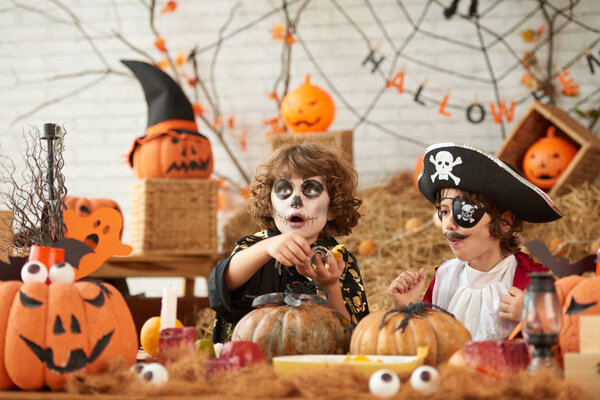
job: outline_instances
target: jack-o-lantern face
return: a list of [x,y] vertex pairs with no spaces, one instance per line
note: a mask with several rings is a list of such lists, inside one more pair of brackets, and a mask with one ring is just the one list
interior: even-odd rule
[[577,276],[574,278],[568,277],[557,281],[556,285],[559,286],[561,282],[570,278],[572,279],[566,283],[571,285],[568,294],[564,297],[563,312],[563,323],[561,331],[559,335],[559,343],[563,353],[580,351],[580,317],[587,315],[600,315],[600,277],[595,277],[585,278],[581,276]]
[[129,156],[129,162],[134,169],[138,178],[209,178],[213,170],[213,157],[211,145],[208,139],[204,135],[179,133],[174,131],[168,131],[160,133],[147,135],[143,138],[135,140]]
[[48,285],[38,282],[13,282],[0,283],[0,342],[4,347],[0,346],[0,389],[10,388],[15,385],[26,390],[36,390],[46,386],[56,390],[63,387],[69,374],[77,371],[98,372],[110,358],[121,356],[131,365],[135,362],[137,351],[137,336],[133,320],[122,296],[110,285],[81,282],[73,283],[55,282]]
[[547,136],[537,141],[527,150],[523,159],[523,171],[526,178],[531,182],[540,188],[545,190],[550,189],[554,186],[573,158],[575,157],[577,150],[573,145],[563,138],[555,136],[555,127],[550,127],[547,132]]
[[329,94],[319,87],[311,84],[309,81],[310,76],[307,75],[303,84],[286,95],[281,103],[280,112],[283,122],[288,128],[294,132],[314,132],[323,131],[327,129],[333,120],[335,113],[335,106],[333,101]]

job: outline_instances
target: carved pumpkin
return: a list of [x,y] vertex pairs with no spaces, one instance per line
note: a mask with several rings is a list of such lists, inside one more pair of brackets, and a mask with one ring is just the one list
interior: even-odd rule
[[566,140],[560,137],[555,136],[555,127],[552,126],[548,128],[546,137],[542,138],[537,141],[527,150],[523,159],[523,171],[526,178],[531,182],[540,188],[545,190],[550,189],[554,186],[571,161],[575,156],[577,152],[576,147]]
[[600,315],[600,277],[593,277],[587,278],[577,275],[571,275],[555,282],[559,299],[563,305],[563,325],[559,337],[559,343],[562,353],[573,352],[580,352],[579,324],[579,320],[582,315]]
[[179,133],[172,131],[168,131],[152,135],[147,135],[141,139],[137,139],[130,153],[130,163],[138,178],[209,178],[213,170],[213,156],[210,142],[204,135]]
[[347,354],[350,336],[348,326],[349,322],[340,314],[328,307],[312,304],[305,304],[297,306],[289,306],[267,305],[256,309],[245,315],[235,326],[232,336],[232,341],[252,341],[258,345],[267,359],[281,355],[312,354]]
[[144,136],[135,140],[129,153],[128,158],[129,165],[133,168],[138,178],[209,178],[213,170],[213,158],[211,145],[208,139],[198,131],[193,108],[180,86],[167,74],[155,66],[144,62],[127,60],[121,61],[135,74],[143,88],[148,106],[148,126]]
[[455,351],[462,348],[466,342],[471,340],[471,335],[462,323],[456,319],[451,314],[444,311],[426,308],[426,303],[420,302],[389,311],[382,310],[371,313],[360,321],[356,327],[351,337],[350,354],[395,355],[416,355],[418,347],[429,346],[429,351],[424,363],[434,366],[447,361]]
[[135,362],[137,354],[137,336],[134,322],[124,299],[115,288],[107,284],[98,284],[90,282],[79,282],[73,283],[55,282],[48,285],[37,282],[8,281],[0,283],[0,390],[16,386],[25,390],[38,390],[45,386],[55,389],[64,387],[68,374],[76,371],[97,372],[111,359],[121,356],[131,365]]
[[280,112],[283,122],[292,132],[314,132],[323,131],[327,129],[333,120],[335,113],[335,105],[329,94],[319,87],[309,82],[310,75],[306,75],[304,83],[286,95],[281,103]]

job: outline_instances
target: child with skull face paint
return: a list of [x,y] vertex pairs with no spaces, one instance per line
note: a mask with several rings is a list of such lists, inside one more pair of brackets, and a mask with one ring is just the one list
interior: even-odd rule
[[[531,222],[547,222],[559,219],[562,215],[547,194],[524,178],[514,167],[485,152],[470,146],[447,143],[431,145],[424,153],[424,168],[418,180],[419,191],[437,208],[442,229],[456,258],[444,262],[437,269],[423,299],[454,314],[469,330],[473,340],[498,340],[507,338],[516,326],[520,318],[524,292],[529,282],[528,274],[532,272],[549,272],[541,265],[536,263],[526,254],[519,251],[519,239],[517,234],[521,229],[523,220]],[[426,272],[422,267],[419,272],[405,271],[392,281],[387,292],[398,307],[416,302],[425,288]]]
[[252,299],[264,294],[285,292],[290,286],[312,282],[317,285],[317,293],[327,295],[328,306],[342,314],[354,324],[369,313],[368,305],[361,276],[354,256],[344,248],[342,252],[342,257],[337,261],[330,251],[327,256],[327,268],[319,257],[310,258],[312,247],[321,246],[330,250],[338,244],[333,236],[350,234],[360,216],[357,210],[362,202],[356,198],[357,175],[351,164],[335,153],[315,144],[306,143],[299,145],[288,145],[275,151],[268,161],[257,168],[254,179],[250,187],[251,195],[248,211],[264,230],[239,239],[231,255],[217,264],[209,276],[209,298],[212,308],[217,312],[212,340],[222,342],[230,338],[234,325],[245,315],[252,310]]

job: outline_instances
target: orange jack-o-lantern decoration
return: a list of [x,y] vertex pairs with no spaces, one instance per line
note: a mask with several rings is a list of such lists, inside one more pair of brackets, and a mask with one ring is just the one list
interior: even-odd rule
[[523,171],[526,178],[531,182],[540,188],[545,190],[550,189],[554,186],[571,161],[575,156],[577,152],[577,148],[565,139],[555,136],[555,127],[552,126],[548,128],[546,137],[540,139],[536,142],[527,150],[523,159]]
[[291,131],[300,133],[307,132],[316,132],[326,130],[332,122],[335,115],[335,105],[329,94],[319,87],[309,82],[310,75],[306,75],[304,83],[286,95],[281,103],[280,112],[283,122]]
[[205,136],[192,134],[178,133],[174,131],[168,131],[149,135],[135,141],[129,157],[130,163],[138,178],[209,178],[213,170],[213,156],[210,142]]
[[[137,334],[133,319],[125,301],[119,292],[111,285],[86,282],[71,283],[74,273],[70,265],[62,263],[56,264],[47,271],[47,266],[30,256],[29,262],[23,267],[22,276],[25,282],[9,281],[0,283],[0,389],[7,389],[16,386],[25,390],[37,390],[47,386],[53,389],[62,389],[69,374],[79,371],[95,373],[103,369],[109,360],[120,357],[130,364],[135,362],[137,354]],[[50,284],[44,283],[48,275],[51,280]]]
[[421,153],[418,157],[413,171],[413,181],[414,187],[418,189],[418,179],[420,174],[423,169],[424,163],[423,158],[425,153]]
[[193,108],[182,90],[173,80],[170,76],[155,66],[144,62],[134,61],[122,61],[136,76],[140,82],[144,91],[148,105],[148,126],[144,136],[135,140],[128,155],[128,163],[134,170],[138,178],[209,178],[213,170],[213,156],[210,141],[199,132],[195,119]]

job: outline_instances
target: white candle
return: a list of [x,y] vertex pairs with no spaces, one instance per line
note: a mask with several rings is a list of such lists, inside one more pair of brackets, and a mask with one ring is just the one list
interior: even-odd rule
[[160,330],[167,328],[174,328],[176,324],[177,304],[177,293],[176,289],[172,288],[163,288],[163,293],[161,305],[160,326]]

